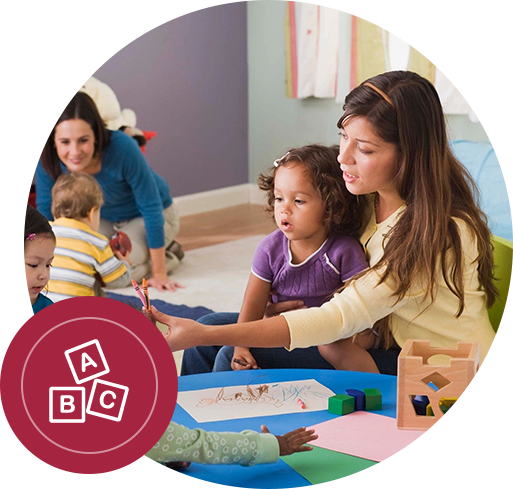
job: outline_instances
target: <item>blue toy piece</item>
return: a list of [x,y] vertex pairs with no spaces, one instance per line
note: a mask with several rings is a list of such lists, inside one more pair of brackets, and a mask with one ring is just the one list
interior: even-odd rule
[[412,403],[417,416],[426,416],[427,414],[427,407],[430,403],[429,399],[427,396],[417,395],[412,399]]
[[354,397],[355,401],[355,411],[364,411],[365,409],[365,393],[362,391],[355,389],[346,389],[345,394]]

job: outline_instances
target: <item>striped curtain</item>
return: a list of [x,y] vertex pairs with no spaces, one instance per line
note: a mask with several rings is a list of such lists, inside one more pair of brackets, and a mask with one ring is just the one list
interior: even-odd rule
[[428,79],[431,83],[435,83],[435,75],[436,49],[438,37],[438,18],[439,0],[433,0],[428,2],[424,0],[412,0],[411,7],[410,40],[410,59],[408,69]]
[[388,70],[388,21],[386,0],[287,0],[287,7],[285,19],[286,75],[287,97],[294,98],[318,97],[323,98],[335,98],[341,103],[349,91],[364,80]]
[[416,71],[433,82],[439,94],[446,114],[467,114],[472,122],[485,122],[513,123],[513,0],[445,0],[441,2],[433,0],[413,0],[412,4],[410,37],[411,45],[409,69]]

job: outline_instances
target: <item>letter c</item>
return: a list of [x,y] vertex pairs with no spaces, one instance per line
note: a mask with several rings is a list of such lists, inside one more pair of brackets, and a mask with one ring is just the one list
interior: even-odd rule
[[116,399],[116,395],[113,391],[105,390],[100,396],[100,405],[106,409],[110,409],[114,406],[114,402],[112,402],[109,404],[108,405],[104,403],[105,396],[108,395],[110,395],[114,398],[112,399]]

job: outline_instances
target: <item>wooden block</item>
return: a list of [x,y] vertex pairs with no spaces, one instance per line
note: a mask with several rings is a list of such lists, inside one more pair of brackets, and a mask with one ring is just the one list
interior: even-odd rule
[[355,401],[355,411],[364,411],[365,409],[365,393],[362,391],[355,389],[347,389],[345,393],[347,395],[354,397]]
[[[427,430],[439,420],[452,404],[440,402],[444,399],[456,399],[462,394],[475,375],[479,367],[480,351],[480,343],[470,343],[458,342],[455,348],[447,348],[431,347],[428,340],[410,340],[405,341],[398,359],[397,396],[397,425],[398,429],[415,430]],[[430,405],[426,410],[426,415],[419,415],[416,411],[412,398],[417,395],[429,396]],[[441,357],[446,358],[442,363]]]
[[377,389],[364,389],[365,399],[365,410],[369,411],[382,410],[382,397],[381,392]]
[[341,415],[348,414],[355,411],[355,398],[351,396],[342,394],[338,394],[329,398],[328,407],[328,411],[331,413]]

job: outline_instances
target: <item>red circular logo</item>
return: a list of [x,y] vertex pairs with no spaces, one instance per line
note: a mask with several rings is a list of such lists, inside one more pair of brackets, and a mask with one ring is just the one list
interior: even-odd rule
[[169,423],[176,403],[177,389],[177,375],[172,353],[157,327],[148,319],[131,307],[114,300],[95,297],[66,299],[48,307],[30,318],[20,330],[25,350],[21,373],[21,397],[24,411],[29,421],[40,434],[38,445],[47,446],[49,442],[55,448],[76,454],[118,453],[126,459],[127,453],[142,455],[156,443]]

